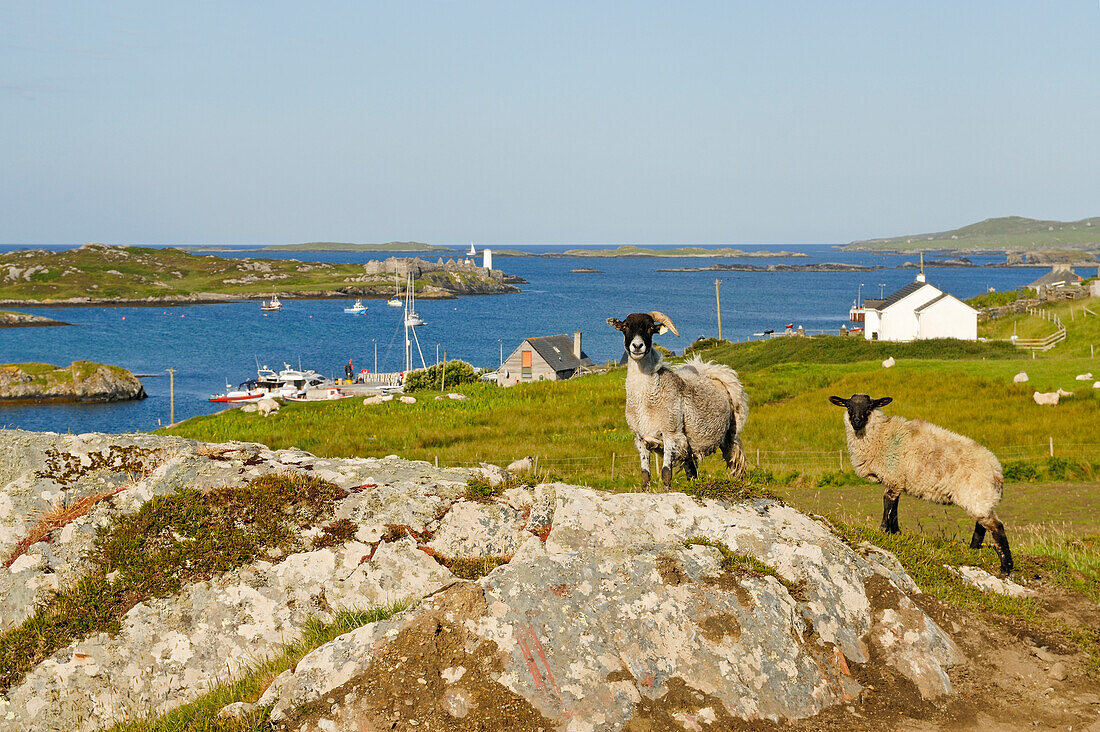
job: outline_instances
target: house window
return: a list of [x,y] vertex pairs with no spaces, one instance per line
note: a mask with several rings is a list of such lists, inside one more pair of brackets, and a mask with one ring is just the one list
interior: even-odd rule
[[532,374],[532,355],[530,351],[525,351],[521,353],[521,362],[522,378],[531,378]]

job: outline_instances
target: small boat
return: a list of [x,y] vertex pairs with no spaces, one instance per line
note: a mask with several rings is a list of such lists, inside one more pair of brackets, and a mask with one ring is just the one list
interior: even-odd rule
[[227,381],[225,393],[211,395],[208,401],[222,403],[232,403],[257,401],[269,392],[261,386],[259,380],[250,380],[242,383],[234,390]]
[[352,307],[346,307],[342,310],[346,313],[355,314],[361,314],[366,312],[367,308],[363,303],[361,299],[356,299]]
[[278,298],[276,293],[273,293],[271,300],[264,300],[261,306],[261,310],[266,311],[277,311],[281,310],[282,305]]
[[471,257],[476,256],[477,252],[475,248],[473,243],[471,241],[470,246],[470,247],[466,254]]

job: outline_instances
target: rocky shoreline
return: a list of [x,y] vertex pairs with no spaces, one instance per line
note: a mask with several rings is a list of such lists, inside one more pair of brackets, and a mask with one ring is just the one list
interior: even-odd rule
[[124,368],[84,361],[76,361],[66,368],[45,364],[16,364],[0,365],[0,404],[98,403],[138,400],[146,398],[146,393],[139,379]]

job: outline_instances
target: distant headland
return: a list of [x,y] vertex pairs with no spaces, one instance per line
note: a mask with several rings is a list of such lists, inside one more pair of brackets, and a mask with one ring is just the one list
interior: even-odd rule
[[[1071,256],[1061,257],[1060,261],[1074,262],[1074,256],[1082,252],[1100,252],[1100,216],[1070,222],[1039,220],[1016,216],[987,219],[978,223],[947,231],[854,241],[842,248],[847,250],[907,253],[918,251],[947,251],[963,253],[991,252],[1019,254],[1065,252]],[[1096,259],[1085,257],[1080,260],[1086,263]]]
[[403,285],[406,274],[412,273],[418,299],[448,299],[460,296],[516,293],[523,280],[463,259],[432,262],[419,259],[395,258],[358,263],[303,262],[295,259],[226,258],[208,254],[192,254],[179,249],[119,246],[91,243],[77,248],[58,251],[27,249],[0,254],[0,304],[57,304],[62,305],[125,304],[198,304],[270,297],[273,292],[285,299],[366,297],[387,299],[395,294],[395,276]]

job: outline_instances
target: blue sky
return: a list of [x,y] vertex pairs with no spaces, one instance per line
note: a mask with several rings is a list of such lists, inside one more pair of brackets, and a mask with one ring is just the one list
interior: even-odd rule
[[264,243],[414,240],[446,244],[659,244],[818,243],[946,229],[994,216],[1076,219],[1100,214],[1100,2],[629,3],[605,2],[94,3],[0,2],[0,243]]

